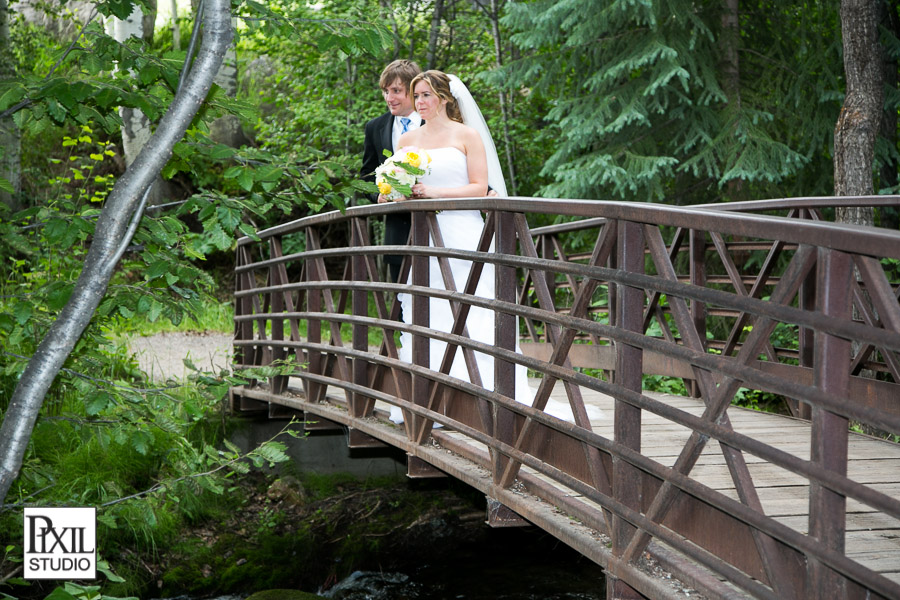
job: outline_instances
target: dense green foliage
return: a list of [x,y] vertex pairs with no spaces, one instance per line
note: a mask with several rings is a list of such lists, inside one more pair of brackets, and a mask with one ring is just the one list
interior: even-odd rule
[[[527,90],[550,104],[551,138],[557,139],[542,174],[552,180],[540,192],[548,196],[661,201],[682,204],[804,195],[829,195],[832,191],[831,136],[843,98],[839,3],[741,2],[739,13],[728,16],[725,2],[670,0],[639,2],[631,0],[545,0],[510,4],[503,22],[514,31],[513,41],[523,52],[522,58],[507,65],[496,80]],[[879,164],[897,169],[896,120],[879,147]],[[896,38],[887,23],[882,34],[896,72]],[[898,111],[896,90],[886,102],[887,113]],[[733,15],[734,26],[722,25]],[[884,181],[882,189],[897,182]]]
[[[170,539],[179,524],[200,518],[227,483],[220,477],[190,475],[244,470],[235,450],[222,447],[221,400],[231,374],[203,374],[186,387],[153,389],[116,337],[122,332],[205,322],[206,313],[223,314],[236,238],[318,210],[342,209],[372,187],[358,180],[364,123],[385,111],[376,80],[384,64],[395,58],[413,58],[425,67],[431,38],[435,67],[458,74],[469,86],[491,125],[504,168],[511,155],[519,195],[695,203],[797,195],[823,195],[832,193],[832,133],[843,96],[839,2],[741,2],[738,15],[724,14],[724,3],[707,0],[547,0],[499,3],[500,14],[491,14],[487,2],[444,0],[441,19],[433,20],[436,3],[407,0],[302,2],[234,0],[241,92],[233,99],[215,87],[163,172],[172,189],[172,204],[148,210],[101,306],[50,392],[25,465],[9,502],[100,505],[106,558],[125,547],[148,552]],[[123,170],[119,107],[139,108],[155,124],[173,99],[185,55],[162,28],[151,43],[114,41],[98,17],[86,25],[76,41],[57,39],[41,26],[13,20],[8,47],[17,64],[14,79],[0,81],[0,113],[10,111],[23,136],[21,212],[0,208],[0,416],[4,413],[27,360],[71,293],[107,195]],[[897,78],[886,93],[886,122],[877,152],[876,189],[897,191]],[[212,139],[209,126],[221,115],[237,115],[252,143],[234,149]],[[884,23],[882,41],[895,74],[900,52],[893,16]],[[128,16],[133,1],[97,0],[100,16]],[[2,513],[1,531],[16,531],[14,512]],[[263,462],[280,458],[275,445],[254,456]],[[0,579],[8,573],[9,561],[0,563]],[[119,502],[136,493],[141,501]]]

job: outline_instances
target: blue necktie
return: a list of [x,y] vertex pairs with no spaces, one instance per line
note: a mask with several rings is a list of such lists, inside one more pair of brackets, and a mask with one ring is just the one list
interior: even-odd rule
[[408,132],[410,123],[411,123],[411,119],[407,117],[401,117],[400,120],[402,127],[401,135],[403,133],[404,133]]

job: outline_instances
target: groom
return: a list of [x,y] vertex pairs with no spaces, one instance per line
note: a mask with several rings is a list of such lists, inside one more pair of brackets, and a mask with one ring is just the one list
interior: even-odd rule
[[[386,66],[380,76],[379,84],[388,109],[386,113],[368,122],[365,127],[363,164],[361,172],[363,179],[374,182],[375,176],[373,171],[385,161],[384,149],[392,153],[396,151],[398,138],[405,132],[417,128],[421,125],[421,119],[415,111],[409,89],[412,79],[422,72],[420,67],[413,61],[405,60],[395,60]],[[409,212],[386,214],[385,222],[384,245],[405,245],[408,240],[411,216]],[[392,282],[398,282],[403,255],[385,255],[384,259],[388,266]],[[371,199],[377,202],[377,196],[372,195]]]

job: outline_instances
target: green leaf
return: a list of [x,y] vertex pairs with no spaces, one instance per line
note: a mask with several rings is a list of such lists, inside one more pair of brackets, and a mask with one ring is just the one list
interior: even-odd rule
[[13,185],[7,180],[1,177],[0,178],[0,189],[11,194],[15,192]]
[[230,249],[233,241],[233,237],[226,233],[217,222],[213,226],[207,229],[208,241],[214,245],[218,249],[223,251]]
[[88,397],[85,404],[85,410],[89,416],[93,416],[99,414],[108,407],[112,399],[107,392],[97,392]]
[[236,150],[230,147],[226,146],[222,144],[217,144],[209,153],[210,158],[217,160],[223,160],[232,158],[236,154]]
[[13,314],[16,321],[20,326],[24,325],[31,319],[33,312],[33,308],[30,303],[23,301],[18,301],[13,310]]
[[251,169],[243,169],[236,179],[238,183],[242,188],[248,192],[252,190],[254,183],[254,171]]
[[98,571],[104,574],[109,581],[116,583],[124,583],[126,580],[113,572],[108,562],[104,560],[99,560],[96,567]]
[[0,111],[3,111],[17,103],[25,97],[26,92],[24,88],[17,84],[7,89],[0,96]]
[[58,587],[53,590],[50,594],[46,596],[44,600],[79,600],[77,597],[64,590],[63,588]]
[[157,278],[168,272],[169,268],[169,262],[165,260],[159,260],[152,263],[145,272],[146,278],[150,280]]
[[64,284],[60,285],[54,286],[47,296],[47,305],[50,310],[57,311],[61,310],[65,306],[69,299],[73,290],[73,285],[69,284]]
[[145,455],[149,452],[151,439],[150,435],[143,431],[134,431],[130,438],[131,445],[140,455]]

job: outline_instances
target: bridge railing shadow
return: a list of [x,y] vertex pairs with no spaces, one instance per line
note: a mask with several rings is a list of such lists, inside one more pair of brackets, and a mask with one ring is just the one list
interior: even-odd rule
[[[697,574],[715,596],[736,588],[757,597],[829,597],[837,588],[897,597],[900,587],[873,567],[845,555],[848,498],[893,521],[900,520],[900,499],[847,475],[850,424],[888,435],[900,435],[900,286],[900,232],[829,223],[824,219],[835,206],[898,206],[899,197],[792,199],[686,208],[636,203],[507,198],[424,201],[362,207],[304,218],[240,240],[237,251],[235,310],[237,363],[246,367],[285,362],[297,365],[294,372],[233,390],[237,409],[295,407],[316,415],[316,405],[335,404],[345,407],[352,443],[366,444],[365,420],[386,422],[385,405],[403,409],[400,444],[417,461],[416,448],[432,440],[434,422],[481,444],[485,451],[454,447],[490,471],[490,494],[506,499],[504,492],[525,480],[529,491],[560,503],[573,491],[601,507],[591,511],[568,504],[577,517],[610,538],[597,559],[640,588],[639,560],[648,547],[660,557],[671,551],[727,582],[724,589]],[[735,397],[749,389],[784,397],[794,415],[812,420],[803,451],[793,452],[732,426],[729,410]],[[808,486],[808,516],[797,526],[773,518],[755,485],[748,456],[759,458],[804,480]],[[436,210],[474,210],[485,213],[485,232],[476,250],[444,249]],[[643,420],[661,419],[685,431],[668,461],[642,453]],[[702,399],[703,410],[696,414],[643,390],[647,374],[680,378],[688,395]],[[701,455],[715,441],[730,473],[731,493],[724,493],[690,476]],[[384,213],[412,212],[411,245],[382,247],[371,240]],[[494,311],[496,337],[491,345],[465,335],[466,316],[474,307]],[[448,300],[457,319],[449,332],[429,328],[429,307],[433,298]],[[407,256],[399,283],[385,282],[379,258],[387,253]],[[539,383],[533,399],[516,398],[516,365],[526,366]],[[610,397],[609,432],[601,432],[586,395]],[[485,298],[473,293],[486,264],[495,272],[496,298]],[[476,352],[494,357],[493,389],[481,388]],[[528,215],[577,216],[576,222],[531,229]],[[475,264],[466,282],[452,281],[451,259]],[[412,335],[412,362],[399,360],[397,340],[401,331]],[[414,313],[401,322],[397,292],[410,293]],[[449,375],[457,351],[466,359],[468,380]],[[440,368],[432,370],[431,339],[445,342]],[[429,257],[437,257],[444,286],[430,285]],[[564,415],[548,407],[561,397],[564,390]],[[517,353],[518,322],[524,335]]]

